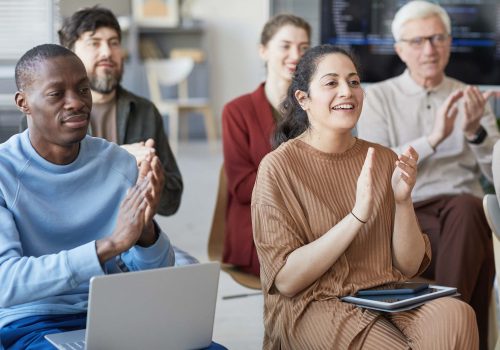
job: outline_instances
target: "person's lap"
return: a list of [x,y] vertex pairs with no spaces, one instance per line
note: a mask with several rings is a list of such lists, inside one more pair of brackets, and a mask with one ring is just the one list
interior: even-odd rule
[[470,349],[477,349],[479,344],[478,331],[474,311],[468,304],[456,298],[450,297],[444,297],[430,301],[419,307],[408,311],[390,314],[385,316],[395,327],[403,333],[412,349],[427,349],[432,348],[447,349],[451,348]]
[[471,307],[456,298],[445,297],[430,301],[418,308],[403,312],[385,314],[374,322],[372,326],[366,329],[358,340],[359,346],[364,349],[425,349],[435,348],[442,349],[456,348],[465,349],[478,349],[478,333],[474,313]]
[[[491,234],[486,221],[480,199],[467,194],[459,195],[442,195],[423,201],[414,203],[417,217],[422,231],[428,235],[431,243],[432,253],[432,259],[429,268],[424,272],[423,277],[434,279],[439,283],[457,287],[465,300],[469,301],[473,292],[473,286],[482,264],[487,260],[492,260],[492,251]],[[449,256],[456,257],[450,261]],[[492,261],[486,262],[492,266]]]
[[86,313],[80,313],[72,315],[58,315],[34,316],[15,321],[3,327],[0,331],[0,340],[5,350],[37,350],[54,349],[54,347],[44,339],[45,334],[50,334],[75,330],[82,329],[86,326]]
[[488,335],[488,311],[495,272],[494,267],[494,256],[490,229],[485,217],[481,199],[469,194],[460,194],[456,195],[442,195],[423,201],[414,203],[416,213],[421,228],[430,238],[432,249],[432,259],[429,267],[422,276],[434,280],[439,284],[456,287],[462,298],[474,308],[480,333],[481,348],[485,348]]
[[391,350],[436,348],[434,344],[439,344],[442,349],[453,348],[454,343],[462,349],[477,349],[478,343],[478,332],[474,312],[470,306],[456,298],[444,297],[429,302],[413,310],[396,313],[382,313],[357,307],[331,299],[311,303],[298,322],[282,335],[282,344],[286,348],[317,349],[387,349]]
[[368,327],[354,339],[353,343],[351,344],[352,348],[368,349],[403,350],[410,349],[406,336],[393,324],[387,319],[383,317],[379,317],[370,327]]
[[[47,334],[50,334],[82,329],[86,328],[86,313],[71,315],[62,315],[34,316],[15,321],[7,325],[0,329],[0,342],[4,350],[51,350],[56,349],[43,337]],[[212,341],[207,350],[223,350],[227,348]]]

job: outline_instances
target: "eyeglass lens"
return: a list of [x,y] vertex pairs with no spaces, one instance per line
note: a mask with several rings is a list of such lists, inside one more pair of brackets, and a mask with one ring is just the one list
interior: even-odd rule
[[411,46],[416,47],[422,47],[428,39],[432,45],[437,46],[441,46],[445,44],[446,40],[449,36],[445,34],[435,34],[435,35],[424,37],[417,37],[410,39],[401,39],[401,41],[406,42],[408,42]]

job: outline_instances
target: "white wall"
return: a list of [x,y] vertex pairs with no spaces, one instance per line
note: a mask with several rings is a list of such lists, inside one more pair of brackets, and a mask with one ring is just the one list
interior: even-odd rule
[[210,95],[213,102],[214,112],[219,121],[224,104],[241,94],[253,91],[264,78],[265,74],[264,65],[258,54],[258,46],[261,30],[269,15],[269,0],[193,0],[191,9],[193,17],[201,19],[206,23],[208,31],[208,55],[210,63]]

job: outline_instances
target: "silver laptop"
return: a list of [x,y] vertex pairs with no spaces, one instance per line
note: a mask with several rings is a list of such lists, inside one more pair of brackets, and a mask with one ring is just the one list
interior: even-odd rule
[[87,316],[87,329],[62,333],[46,335],[45,338],[58,349],[114,350],[139,349],[200,349],[211,345],[220,267],[219,263],[211,263],[197,264],[93,277],[90,281],[89,306]]

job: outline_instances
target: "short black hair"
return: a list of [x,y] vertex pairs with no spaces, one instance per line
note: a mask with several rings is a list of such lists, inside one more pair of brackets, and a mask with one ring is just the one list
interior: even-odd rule
[[108,9],[96,5],[96,6],[84,8],[76,12],[70,17],[65,19],[61,28],[58,32],[60,44],[73,51],[75,42],[79,39],[82,34],[89,31],[93,33],[98,29],[102,27],[109,27],[113,29],[117,32],[120,42],[121,40],[121,30],[117,19],[113,13]]
[[24,90],[31,85],[34,75],[37,70],[39,64],[44,61],[55,57],[66,56],[71,56],[78,57],[72,51],[60,45],[54,44],[44,44],[35,47],[27,51],[18,61],[15,68],[15,78],[17,89],[20,91]]

